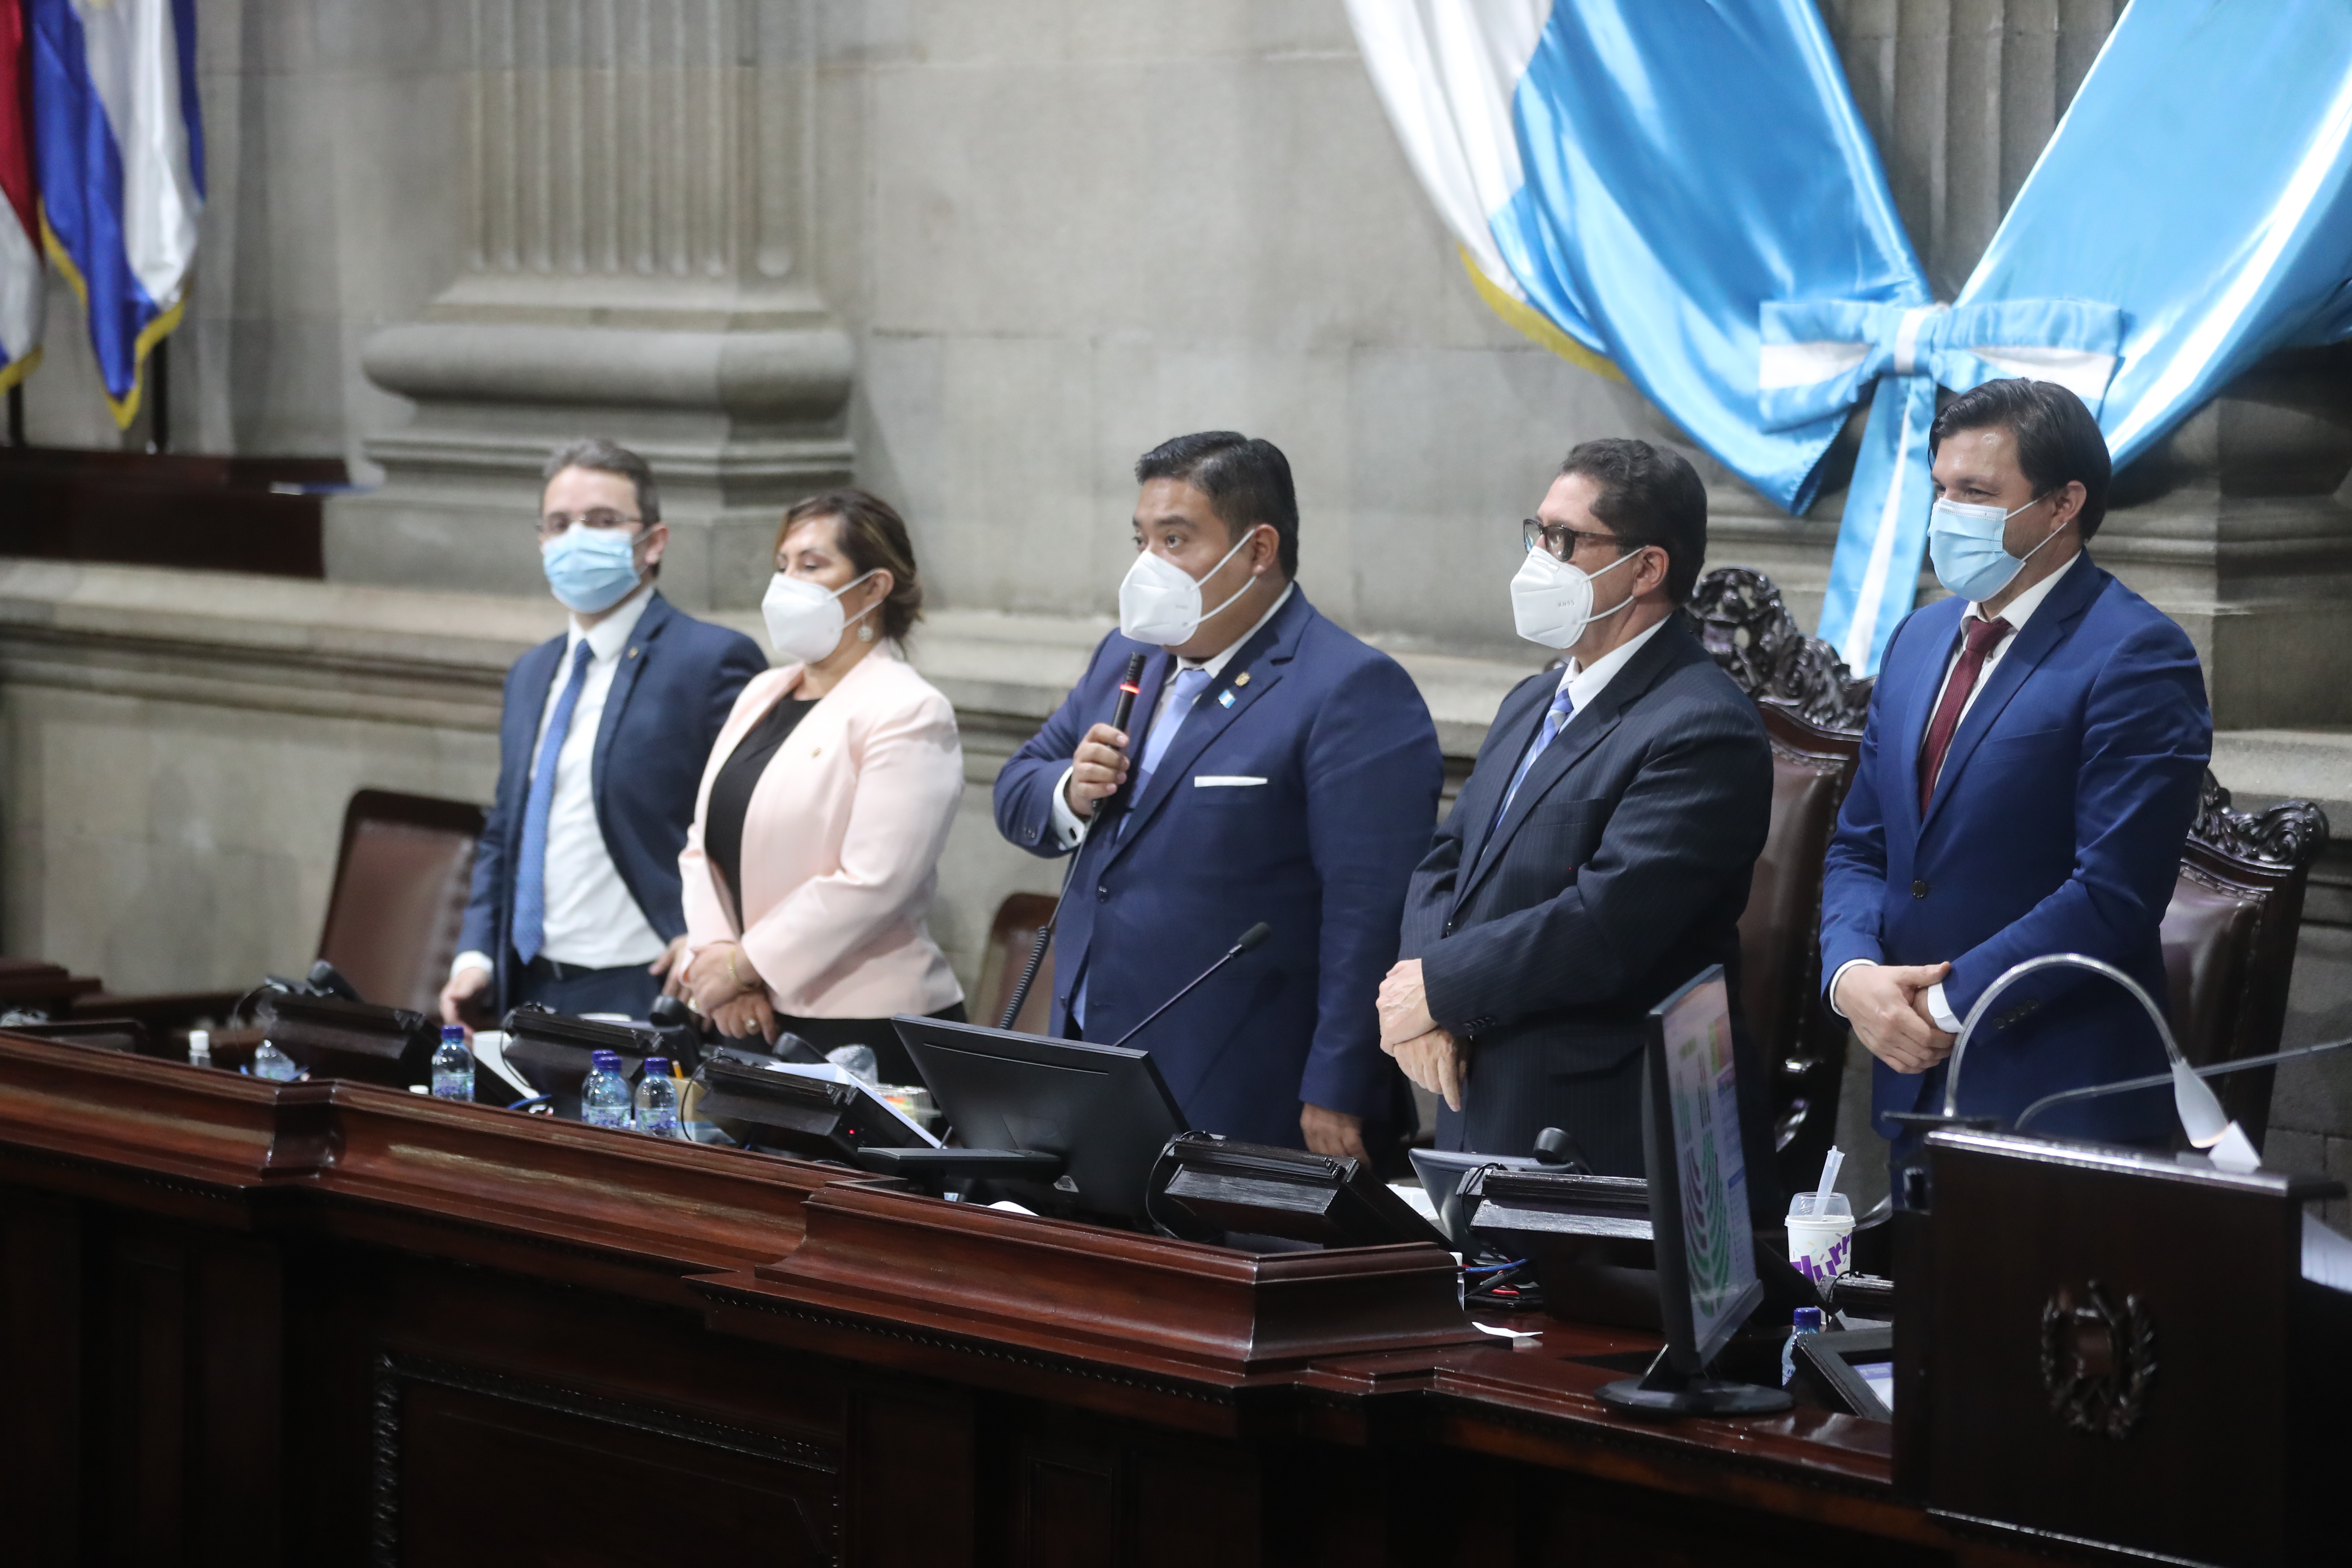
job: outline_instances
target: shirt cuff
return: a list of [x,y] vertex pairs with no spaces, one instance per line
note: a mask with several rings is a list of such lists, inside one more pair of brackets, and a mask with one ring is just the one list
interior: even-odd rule
[[1939,983],[1928,988],[1926,994],[1929,1012],[1937,1027],[1947,1034],[1958,1035],[1962,1027],[1962,1021],[1954,1015],[1948,1003],[1943,984]]
[[491,957],[480,952],[469,950],[457,954],[452,963],[448,979],[453,981],[462,973],[470,969],[478,969],[487,973],[494,973],[495,966]]
[[1073,812],[1066,802],[1066,790],[1075,772],[1075,764],[1066,770],[1053,788],[1051,797],[1051,828],[1059,848],[1066,850],[1075,847],[1085,836],[1086,823]]
[[1851,959],[1841,964],[1832,975],[1825,994],[1825,999],[1832,1012],[1841,1018],[1846,1018],[1846,1015],[1834,1000],[1838,987],[1844,974],[1853,968],[1869,962],[1862,959]]

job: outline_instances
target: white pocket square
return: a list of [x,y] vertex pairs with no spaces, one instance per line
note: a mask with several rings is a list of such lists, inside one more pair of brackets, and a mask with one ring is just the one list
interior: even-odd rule
[[1265,784],[1267,781],[1265,777],[1236,775],[1196,775],[1192,782],[1196,788],[1256,786]]

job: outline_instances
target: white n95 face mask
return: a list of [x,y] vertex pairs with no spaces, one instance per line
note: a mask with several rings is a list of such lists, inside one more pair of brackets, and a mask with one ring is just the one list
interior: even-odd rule
[[[1200,582],[1171,562],[1148,550],[1139,552],[1118,589],[1121,633],[1135,640],[1161,647],[1176,647],[1190,640],[1205,619],[1227,607],[1247,591],[1251,578],[1213,610],[1203,611]],[[1255,527],[1244,533],[1205,575],[1213,575],[1255,534]]]
[[1510,585],[1516,629],[1520,637],[1553,649],[1566,648],[1578,641],[1592,620],[1616,615],[1633,602],[1632,596],[1596,616],[1592,611],[1594,580],[1639,557],[1639,551],[1632,552],[1597,572],[1589,574],[1537,544],[1530,546]]
[[[826,591],[821,584],[777,572],[764,595],[761,609],[772,648],[778,653],[805,663],[816,662],[833,654],[848,625],[838,602],[841,595],[875,574],[869,571],[837,590]],[[870,606],[855,619],[861,619],[877,606]]]

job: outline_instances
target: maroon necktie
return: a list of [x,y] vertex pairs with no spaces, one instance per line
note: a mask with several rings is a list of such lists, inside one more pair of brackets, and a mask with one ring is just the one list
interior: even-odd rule
[[1924,818],[1937,776],[1964,708],[1989,655],[2011,628],[2005,619],[1986,620],[1971,616],[1966,621],[1966,644],[1951,672],[1927,731],[1919,765],[1919,809]]

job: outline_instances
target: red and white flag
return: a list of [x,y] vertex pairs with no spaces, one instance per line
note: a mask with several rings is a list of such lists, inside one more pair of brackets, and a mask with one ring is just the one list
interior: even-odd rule
[[45,289],[30,132],[30,78],[23,0],[0,0],[0,390],[15,385],[38,361]]

